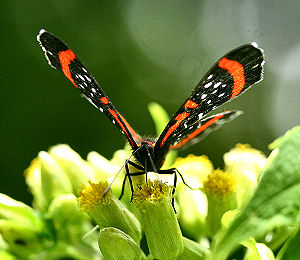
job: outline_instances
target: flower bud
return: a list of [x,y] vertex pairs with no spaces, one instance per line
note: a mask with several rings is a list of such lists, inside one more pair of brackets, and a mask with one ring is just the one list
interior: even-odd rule
[[192,183],[194,188],[197,188],[202,187],[203,183],[206,179],[209,174],[213,172],[213,166],[212,162],[208,159],[208,157],[204,155],[200,156],[196,156],[192,154],[191,154],[184,158],[178,157],[174,163],[174,167],[178,169],[178,170],[184,177],[186,182],[188,183]]
[[203,189],[207,197],[208,204],[207,225],[207,232],[209,236],[213,236],[220,227],[220,222],[223,214],[227,211],[233,209],[237,208],[236,187],[236,183],[234,175],[230,173],[224,172],[221,170],[215,170],[212,174],[208,175],[207,179],[204,183]]
[[26,224],[34,226],[38,228],[40,228],[44,226],[43,222],[37,213],[32,208],[21,202],[15,200],[6,195],[2,194],[0,194],[0,218],[2,218],[14,220],[22,222]]
[[19,257],[23,259],[28,259],[29,256],[42,250],[44,243],[49,235],[49,234],[44,233],[36,227],[20,221],[14,220],[0,219],[0,233],[3,238],[7,243],[10,252],[12,252]]
[[[202,236],[204,232],[205,220],[207,213],[207,200],[205,194],[200,189],[192,190],[186,187],[179,179],[179,182],[176,189],[176,193],[178,194],[177,199],[179,205],[179,209],[178,213],[180,224],[183,228],[185,230],[196,239]],[[185,182],[195,188],[203,187],[203,182],[207,177],[213,170],[213,166],[211,162],[206,155],[201,156],[189,155],[184,158],[177,158],[174,165],[183,176],[185,180]],[[185,203],[188,201],[190,203]]]
[[90,182],[88,187],[84,186],[83,187],[82,191],[79,191],[80,196],[79,201],[81,208],[89,214],[101,228],[106,227],[114,227],[120,229],[134,239],[139,244],[141,237],[141,226],[139,222],[135,216],[112,194],[111,189],[107,191],[108,187],[108,183],[100,182],[96,184]]
[[179,221],[182,228],[191,236],[195,239],[199,239],[204,234],[205,230],[205,225],[207,213],[207,199],[203,191],[199,190],[192,190],[185,186],[181,184],[176,189],[178,192],[177,201],[179,205],[178,216]]
[[80,188],[82,184],[87,184],[88,180],[96,181],[96,179],[93,170],[80,156],[80,155],[70,148],[68,145],[61,144],[52,147],[49,151],[50,156],[55,159],[55,160],[66,174],[71,182],[73,189],[73,193],[77,193],[78,189]]
[[61,195],[55,198],[51,203],[49,207],[48,213],[48,217],[51,218],[54,227],[56,231],[56,235],[58,239],[61,239],[67,241],[77,241],[82,239],[82,238],[92,227],[89,220],[87,215],[86,215],[80,210],[76,196],[73,194],[67,194],[65,195]]
[[46,152],[42,151],[35,160],[33,160],[29,168],[26,170],[25,175],[27,183],[30,187],[34,198],[34,202],[35,206],[43,211],[46,211],[49,205],[54,198],[59,195],[63,194],[72,193],[72,187],[71,182],[68,177],[66,173],[62,170],[58,163]]
[[183,252],[183,240],[180,228],[171,204],[171,192],[173,188],[157,180],[153,181],[148,181],[147,183],[140,186],[135,191],[133,201],[141,213],[141,217],[150,253],[156,259],[175,259]]
[[138,244],[127,234],[120,230],[116,228],[111,227],[107,227],[100,230],[98,242],[101,252],[106,259],[115,260],[124,259],[132,260],[147,259],[143,252],[140,248]]
[[263,169],[266,164],[267,160],[264,154],[248,145],[236,144],[235,148],[231,149],[228,153],[224,154],[225,170],[226,171],[236,175],[237,186],[237,194],[238,206],[240,207],[246,203],[251,197],[256,187],[259,173]]
[[108,160],[104,157],[96,152],[92,151],[94,152],[90,152],[87,156],[87,160],[94,170],[96,176],[98,181],[102,181],[107,180],[108,182],[112,181],[115,175],[121,167],[118,165],[113,164]]

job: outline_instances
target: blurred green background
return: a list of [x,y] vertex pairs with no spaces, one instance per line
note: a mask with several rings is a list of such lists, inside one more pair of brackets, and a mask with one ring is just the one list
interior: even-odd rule
[[63,75],[49,67],[36,40],[36,35],[42,27],[65,41],[71,47],[97,79],[116,106],[138,132],[144,135],[155,135],[155,130],[147,108],[148,103],[154,101],[164,106],[170,115],[175,112],[190,93],[196,84],[215,61],[227,52],[245,43],[256,41],[266,53],[265,79],[238,99],[220,108],[215,112],[231,109],[243,110],[245,114],[210,135],[200,143],[180,152],[181,157],[190,153],[199,154],[207,154],[216,167],[223,167],[222,155],[237,143],[248,143],[268,154],[267,144],[290,128],[299,124],[300,92],[300,1],[148,1],[144,0],[124,1],[26,1],[10,0],[0,2],[0,18],[1,114],[1,150],[0,170],[1,174],[0,191],[20,200],[27,201],[31,199],[24,182],[23,173],[38,152],[58,143],[67,143],[85,158],[88,152],[94,150],[110,159],[114,151],[123,147],[125,140],[105,116],[88,103]]

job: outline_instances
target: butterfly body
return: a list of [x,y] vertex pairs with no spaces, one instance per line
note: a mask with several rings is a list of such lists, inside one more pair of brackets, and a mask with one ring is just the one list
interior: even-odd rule
[[156,160],[154,160],[154,147],[155,141],[150,139],[145,139],[143,140],[142,140],[139,147],[136,151],[134,155],[137,161],[144,167],[146,173],[147,172],[156,172],[158,168],[159,169],[161,168],[163,160],[159,158]]

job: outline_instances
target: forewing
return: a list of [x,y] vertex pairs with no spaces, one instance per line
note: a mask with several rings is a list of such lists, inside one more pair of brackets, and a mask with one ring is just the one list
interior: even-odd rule
[[227,54],[219,60],[214,65],[197,85],[190,96],[173,116],[158,139],[155,148],[156,153],[160,153],[159,149],[167,150],[164,146],[168,147],[169,140],[180,135],[180,133],[203,118],[208,113],[212,110],[238,96],[252,85],[259,82],[263,79],[263,72],[264,58],[263,51],[254,43],[241,46]]
[[59,39],[48,32],[42,29],[38,35],[37,39],[41,47],[50,66],[62,72],[72,83],[75,87],[79,89],[90,102],[110,119],[112,123],[116,125],[127,138],[130,144],[134,148],[136,148],[140,142],[140,137],[132,128],[129,124],[113,105],[108,97],[92,75],[88,71],[76,56],[71,49],[70,49]]

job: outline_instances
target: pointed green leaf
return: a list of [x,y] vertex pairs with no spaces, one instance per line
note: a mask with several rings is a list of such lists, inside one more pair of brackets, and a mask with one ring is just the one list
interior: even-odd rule
[[300,127],[297,127],[287,132],[286,135],[275,141],[270,147],[275,149],[268,160],[268,164],[262,173],[261,178],[256,191],[252,198],[246,206],[227,229],[221,230],[215,238],[212,249],[212,259],[224,259],[238,246],[240,242],[247,240],[251,236],[256,237],[264,234],[275,227],[289,225],[293,225],[299,212],[300,194]]

